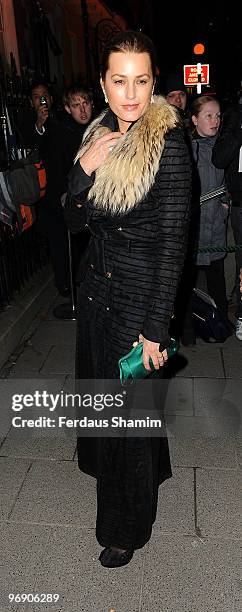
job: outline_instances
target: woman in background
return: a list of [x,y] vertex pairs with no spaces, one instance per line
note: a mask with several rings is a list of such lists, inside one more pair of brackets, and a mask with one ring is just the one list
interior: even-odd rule
[[[201,196],[208,195],[208,199],[201,204],[197,245],[197,249],[210,246],[226,246],[227,220],[229,209],[228,198],[225,193],[213,196],[213,191],[225,185],[224,171],[216,168],[212,162],[212,151],[217,138],[221,117],[219,102],[213,96],[199,96],[190,107],[191,125],[191,138],[193,158],[197,169],[197,177],[198,185],[196,191]],[[196,252],[196,265],[205,271],[207,282],[208,292],[227,322],[227,305],[224,269],[224,262],[225,252],[209,252],[203,253]]]

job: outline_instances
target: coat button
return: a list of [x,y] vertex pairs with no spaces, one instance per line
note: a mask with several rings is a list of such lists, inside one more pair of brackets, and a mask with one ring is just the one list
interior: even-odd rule
[[89,227],[88,223],[86,223],[85,226],[87,229]]
[[112,276],[112,274],[109,270],[108,273],[107,271],[105,275],[106,277],[107,278],[111,278]]
[[119,226],[118,231],[122,231],[122,227],[120,227]]
[[88,295],[88,300],[91,301],[92,301],[93,298],[89,296]]
[[106,307],[106,310],[109,311],[111,309],[108,307]]
[[94,269],[94,265],[91,263],[90,265],[91,269]]

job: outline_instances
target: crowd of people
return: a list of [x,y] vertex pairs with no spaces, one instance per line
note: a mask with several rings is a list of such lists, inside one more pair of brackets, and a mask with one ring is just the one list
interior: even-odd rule
[[[235,245],[242,246],[242,104],[237,104],[226,111],[222,117],[219,99],[210,95],[200,95],[189,105],[186,91],[180,75],[170,74],[167,79],[166,92],[166,100],[178,108],[186,134],[186,139],[191,156],[193,169],[192,208],[190,235],[188,246],[189,257],[187,259],[180,289],[183,295],[183,299],[178,300],[178,308],[181,307],[182,317],[180,331],[185,344],[195,344],[195,331],[191,325],[192,315],[192,306],[191,291],[197,281],[197,272],[200,268],[205,272],[208,292],[214,301],[228,327],[232,332],[232,327],[228,319],[228,308],[224,268],[224,261],[226,253],[228,218],[230,214]],[[242,248],[235,250],[236,270],[235,284],[236,288],[236,313],[235,333],[238,340],[242,341],[242,303],[240,289],[240,272],[242,268]],[[185,290],[185,308],[184,308],[184,286]]]
[[[224,267],[224,261],[226,254],[227,228],[229,215],[233,231],[235,244],[240,245],[242,241],[241,203],[242,199],[242,154],[240,153],[242,144],[242,105],[238,104],[232,108],[227,110],[222,119],[219,100],[209,95],[199,95],[190,105],[182,76],[176,73],[169,73],[162,94],[170,105],[178,109],[180,119],[184,129],[186,142],[192,163],[192,181],[191,218],[186,259],[181,283],[177,293],[177,332],[184,345],[196,344],[196,330],[192,313],[193,309],[192,290],[196,285],[199,271],[203,271],[206,277],[208,294],[212,297],[228,328],[228,334],[233,332],[233,327],[228,319],[228,308]],[[47,189],[45,198],[37,208],[37,220],[38,228],[48,239],[56,287],[63,297],[70,297],[70,271],[66,221],[64,217],[62,196],[68,191],[68,175],[86,129],[94,116],[93,99],[91,91],[84,84],[76,83],[66,88],[63,94],[62,111],[56,112],[49,86],[43,80],[32,82],[30,93],[32,113],[20,126],[25,146],[30,149],[38,148],[47,172]],[[235,334],[238,339],[242,341],[242,305],[239,287],[239,276],[242,265],[242,252],[239,248],[235,253],[236,267],[236,309]],[[78,267],[81,256],[89,241],[89,231],[83,230],[80,236],[72,238],[72,262],[74,279],[78,277]]]
[[[37,80],[32,83],[30,91],[31,112],[27,114],[19,127],[21,132],[21,138],[28,150],[37,149],[46,169],[47,184],[45,197],[36,206],[38,230],[47,237],[49,245],[50,255],[54,276],[55,284],[61,296],[69,298],[70,294],[70,273],[67,228],[63,212],[62,197],[68,190],[68,174],[73,164],[74,159],[86,128],[90,122],[93,112],[93,100],[91,91],[85,86],[81,84],[73,84],[66,88],[63,94],[62,108],[57,113],[48,84],[41,80]],[[89,238],[83,233],[81,243],[73,241],[73,261],[76,269],[80,258]]]
[[[77,274],[78,292],[78,308],[76,362],[76,379],[119,380],[118,361],[140,342],[143,348],[143,364],[151,382],[163,377],[168,356],[171,317],[178,312],[180,338],[187,344],[196,342],[192,319],[192,290],[196,283],[197,272],[202,269],[206,275],[208,290],[224,322],[229,322],[224,271],[227,220],[231,208],[231,220],[236,244],[242,244],[242,115],[240,106],[227,112],[221,127],[220,103],[215,97],[200,95],[187,109],[187,95],[179,75],[169,75],[165,95],[155,95],[156,73],[155,51],[151,40],[141,32],[118,32],[105,46],[101,70],[101,86],[104,96],[103,111],[92,121],[93,106],[90,92],[80,86],[71,87],[65,92],[63,116],[57,119],[52,111],[52,99],[48,87],[41,82],[33,84],[31,91],[33,118],[29,143],[37,143],[47,170],[47,190],[45,200],[39,211],[39,224],[48,236],[56,284],[60,292],[65,296],[69,285],[66,246],[67,227],[82,242],[83,231],[88,227],[90,238]],[[136,549],[143,547],[150,538],[156,515],[159,485],[172,475],[167,438],[163,431],[162,437],[79,437],[77,447],[79,468],[97,479],[97,513],[96,536],[103,549],[99,558],[105,568],[119,567],[129,563]],[[236,252],[236,280],[237,294],[236,337],[242,341],[241,262],[242,250]],[[62,197],[67,191],[68,196],[63,210]]]

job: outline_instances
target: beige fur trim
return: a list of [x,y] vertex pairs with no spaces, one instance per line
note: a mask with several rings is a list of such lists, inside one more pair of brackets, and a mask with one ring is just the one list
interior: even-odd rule
[[[167,131],[173,128],[180,122],[176,110],[161,97],[155,96],[147,111],[130,129],[124,136],[120,138],[106,160],[96,171],[95,181],[88,195],[88,199],[93,201],[96,208],[108,211],[114,214],[127,212],[135,207],[146,195],[154,182],[165,143],[164,138]],[[76,160],[80,158],[83,154],[96,139],[111,130],[99,124],[105,113],[100,116],[95,120],[85,134],[83,144],[77,154]]]

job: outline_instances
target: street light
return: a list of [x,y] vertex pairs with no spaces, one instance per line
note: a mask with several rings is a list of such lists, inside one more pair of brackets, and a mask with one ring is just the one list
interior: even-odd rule
[[203,43],[196,43],[193,48],[193,51],[195,55],[203,55],[205,51],[205,45],[204,47]]
[[[201,94],[202,87],[201,82],[201,75],[202,69],[201,62],[198,62],[197,65],[197,74],[198,78],[197,89],[197,94]],[[196,43],[193,48],[193,53],[196,55],[203,55],[205,51],[205,46],[202,44],[204,43]]]

